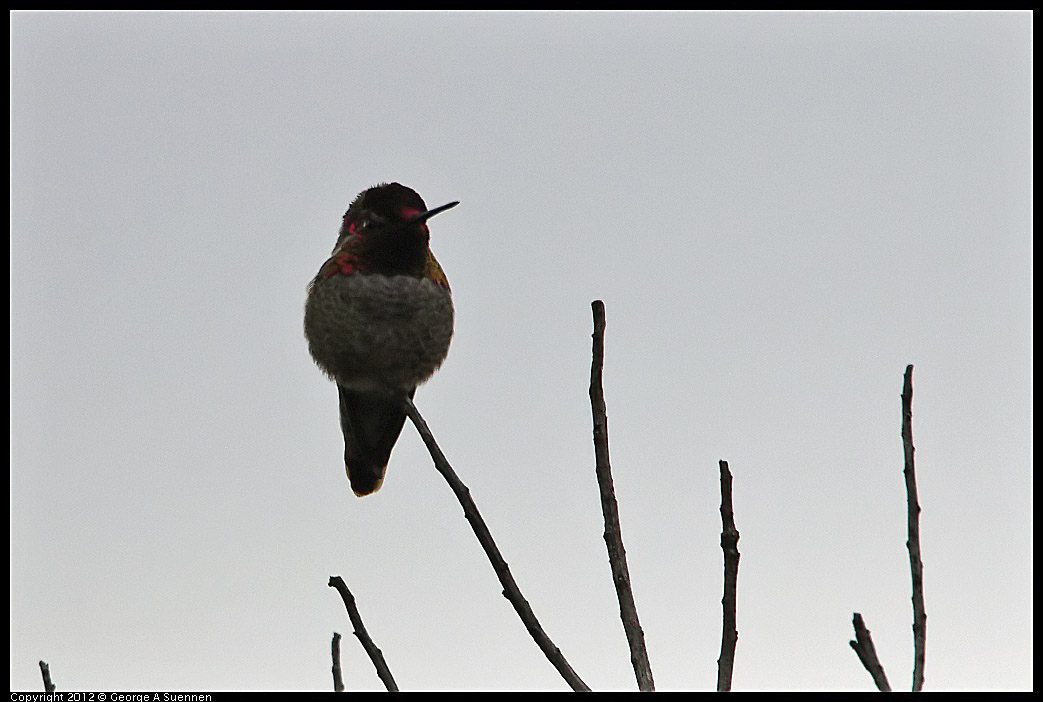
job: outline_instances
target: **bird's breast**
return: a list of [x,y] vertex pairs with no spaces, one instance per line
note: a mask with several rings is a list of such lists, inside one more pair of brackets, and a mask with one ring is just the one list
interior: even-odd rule
[[327,278],[320,274],[311,284],[305,310],[305,332],[313,358],[324,371],[343,386],[363,388],[382,387],[408,390],[427,379],[445,360],[452,335],[454,312],[449,290],[427,278],[373,274],[335,275]]

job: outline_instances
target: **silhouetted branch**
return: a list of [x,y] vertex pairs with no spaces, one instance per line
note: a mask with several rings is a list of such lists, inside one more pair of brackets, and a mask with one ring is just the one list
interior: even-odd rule
[[609,456],[607,416],[602,383],[604,351],[605,307],[603,301],[595,300],[592,304],[594,326],[591,377],[589,392],[593,419],[593,435],[596,463],[596,471],[605,525],[604,538],[607,548],[622,621],[629,645],[631,659],[639,689],[643,691],[654,691],[654,683],[636,607],[633,596],[625,552],[622,540],[616,499],[614,493]]
[[925,649],[926,643],[926,618],[923,589],[923,565],[921,557],[919,533],[919,515],[921,510],[918,500],[915,475],[914,450],[912,435],[912,379],[913,365],[908,365],[905,371],[902,395],[902,434],[904,454],[904,471],[908,500],[908,535],[907,544],[911,569],[912,583],[914,650],[914,659],[912,691],[921,691],[924,683]]
[[[911,569],[913,614],[914,656],[912,691],[919,692],[923,689],[926,639],[926,616],[923,591],[923,565],[921,555],[919,535],[919,517],[921,510],[918,500],[915,476],[914,449],[912,435],[912,379],[913,365],[909,364],[905,369],[902,395],[902,421],[901,432],[904,456],[904,472],[907,494],[907,545]],[[875,649],[860,614],[854,613],[856,640],[849,642],[881,691],[891,691],[882,667],[876,657]]]
[[340,648],[341,635],[334,631],[331,644],[332,666],[332,672],[334,683],[334,692],[343,692],[344,686],[342,678]]
[[[328,585],[337,589],[343,600],[350,620],[354,628],[354,634],[359,640],[375,667],[378,675],[384,683],[387,690],[397,692],[398,688],[380,650],[374,643],[368,634],[355,604],[355,599],[340,576],[331,576]],[[338,672],[335,658],[334,674],[336,678]]]
[[736,626],[737,577],[740,555],[737,546],[740,535],[735,525],[732,501],[732,477],[726,460],[719,461],[722,500],[720,509],[722,520],[721,544],[724,561],[724,591],[722,599],[722,633],[721,652],[718,662],[718,673],[717,688],[718,692],[730,691],[736,645],[738,636]]
[[436,468],[449,484],[464,510],[465,515],[491,563],[503,588],[502,594],[510,601],[527,629],[539,647],[574,691],[589,691],[589,687],[582,681],[541,627],[529,604],[523,596],[497,547],[466,486],[455,473],[437,444],[426,423],[411,400],[407,397],[404,402],[406,412],[420,434],[432,457]]
[[39,664],[46,693],[51,693],[55,692],[55,686],[52,681],[51,678],[48,664],[44,661],[40,659]]
[[850,646],[855,651],[863,665],[871,675],[878,689],[884,692],[890,692],[891,688],[886,677],[884,670],[878,659],[870,633],[866,626],[860,613],[853,613],[853,623],[856,639],[849,642]]

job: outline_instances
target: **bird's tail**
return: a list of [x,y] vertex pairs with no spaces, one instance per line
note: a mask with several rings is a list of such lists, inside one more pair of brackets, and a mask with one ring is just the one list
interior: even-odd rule
[[[349,389],[338,384],[341,426],[345,443],[345,467],[352,489],[357,496],[364,496],[377,491],[381,486],[392,450],[402,430],[406,416],[402,404],[402,398],[397,394]],[[408,393],[411,399],[415,393],[415,388]]]

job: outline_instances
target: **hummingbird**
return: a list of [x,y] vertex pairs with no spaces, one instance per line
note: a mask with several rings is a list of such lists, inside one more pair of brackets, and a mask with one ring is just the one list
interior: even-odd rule
[[311,356],[322,371],[336,383],[339,397],[340,422],[344,440],[345,469],[353,492],[360,497],[376,492],[382,485],[391,453],[405,422],[404,398],[413,399],[417,386],[427,380],[445,361],[453,332],[454,312],[448,279],[429,247],[428,219],[459,204],[455,201],[430,210],[416,191],[397,183],[381,183],[360,193],[346,210],[333,251],[309,285],[303,325]]

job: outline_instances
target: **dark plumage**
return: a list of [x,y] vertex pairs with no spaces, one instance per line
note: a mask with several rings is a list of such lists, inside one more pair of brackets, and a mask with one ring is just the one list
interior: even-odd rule
[[418,385],[428,379],[444,361],[452,337],[454,313],[449,286],[444,273],[428,247],[427,219],[456,203],[429,211],[417,192],[393,182],[368,189],[355,198],[344,217],[335,249],[309,287],[304,323],[310,353],[321,369],[337,383],[342,427],[345,443],[345,467],[354,492],[361,497],[380,488],[390,455],[404,424],[403,398],[413,396]]

